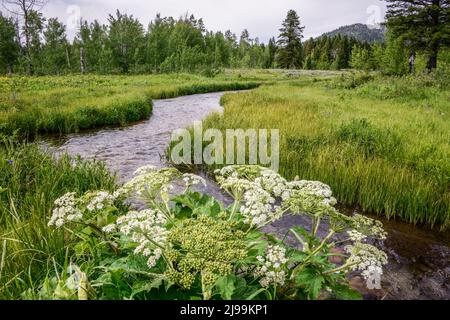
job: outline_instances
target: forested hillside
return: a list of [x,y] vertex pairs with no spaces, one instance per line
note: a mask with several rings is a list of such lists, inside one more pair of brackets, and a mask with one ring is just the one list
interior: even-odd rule
[[386,30],[385,27],[375,26],[370,26],[360,23],[344,26],[330,32],[324,34],[323,36],[334,37],[338,35],[350,37],[362,42],[374,43],[377,42],[383,42],[385,39],[385,34]]

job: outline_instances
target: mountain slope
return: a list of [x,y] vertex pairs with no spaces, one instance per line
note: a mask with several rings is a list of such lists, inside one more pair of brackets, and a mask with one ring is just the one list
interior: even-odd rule
[[333,31],[324,34],[321,36],[327,36],[331,37],[339,35],[344,35],[355,38],[360,41],[372,43],[377,42],[383,42],[385,37],[385,28],[383,27],[379,28],[375,28],[364,24],[360,23],[341,27]]

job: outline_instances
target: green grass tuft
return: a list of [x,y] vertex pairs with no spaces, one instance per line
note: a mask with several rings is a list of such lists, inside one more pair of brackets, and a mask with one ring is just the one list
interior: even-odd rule
[[67,192],[76,192],[81,194],[89,190],[113,190],[115,186],[115,177],[110,174],[102,163],[85,161],[64,156],[58,159],[44,153],[35,145],[20,143],[5,138],[0,141],[0,207],[0,280],[0,299],[20,299],[20,293],[39,284],[49,273],[53,273],[55,266],[59,269],[65,264],[67,244],[64,235],[64,231],[50,229],[47,224],[55,200]]

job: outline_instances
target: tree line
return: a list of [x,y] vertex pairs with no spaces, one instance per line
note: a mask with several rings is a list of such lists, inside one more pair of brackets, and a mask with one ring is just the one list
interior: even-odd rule
[[77,34],[73,41],[69,41],[66,32],[66,26],[56,18],[46,19],[39,10],[44,3],[40,0],[3,0],[5,5],[15,18],[0,13],[0,73],[6,74],[19,73],[31,75],[77,73],[142,73],[197,72],[213,74],[222,68],[270,68],[339,70],[349,68],[381,71],[392,74],[401,74],[411,71],[411,59],[420,53],[428,57],[427,68],[431,70],[437,67],[438,53],[449,46],[450,39],[449,0],[424,0],[419,3],[411,0],[401,1],[389,0],[387,19],[387,42],[370,44],[347,36],[338,35],[332,37],[324,36],[303,41],[304,28],[296,11],[290,9],[276,39],[272,38],[265,44],[254,38],[245,29],[239,37],[230,31],[216,32],[206,30],[203,20],[187,15],[179,18],[156,16],[147,27],[131,15],[123,14],[118,9],[114,15],[109,15],[107,25],[96,20],[90,23],[82,20]]

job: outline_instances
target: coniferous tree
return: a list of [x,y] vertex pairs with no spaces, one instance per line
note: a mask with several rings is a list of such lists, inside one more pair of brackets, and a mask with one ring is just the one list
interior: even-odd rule
[[277,60],[278,65],[282,68],[301,68],[303,64],[303,51],[302,44],[303,32],[305,27],[301,26],[300,19],[298,15],[294,10],[290,10],[288,13],[286,18],[282,25],[283,26],[280,30],[280,34],[277,43],[279,47],[278,49]]
[[359,70],[363,70],[367,71],[371,69],[370,58],[371,60],[370,53],[369,49],[363,45],[355,44],[352,50],[352,54],[350,64],[350,66],[354,68]]
[[410,47],[411,49],[424,52],[428,57],[427,67],[429,71],[436,69],[439,51],[444,47],[450,46],[450,0],[386,0],[389,4],[387,14],[387,25],[394,37],[400,38],[406,46]]
[[275,66],[275,62],[276,54],[278,49],[277,47],[275,38],[270,38],[268,44],[266,48],[266,61],[264,67],[267,68],[272,68]]

